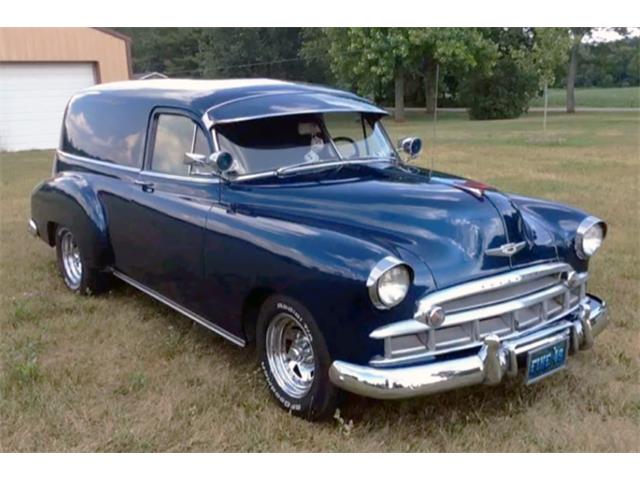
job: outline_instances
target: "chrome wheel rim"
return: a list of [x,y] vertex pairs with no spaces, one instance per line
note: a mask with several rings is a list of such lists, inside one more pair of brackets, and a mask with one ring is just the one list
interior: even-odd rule
[[65,279],[68,286],[73,289],[77,289],[81,283],[82,273],[82,262],[79,248],[71,232],[67,230],[65,230],[61,237],[61,253]]
[[298,320],[286,313],[280,313],[273,318],[268,327],[266,334],[266,353],[270,370],[279,387],[288,395],[294,398],[303,398],[309,391],[313,383],[315,364],[312,342],[311,338]]

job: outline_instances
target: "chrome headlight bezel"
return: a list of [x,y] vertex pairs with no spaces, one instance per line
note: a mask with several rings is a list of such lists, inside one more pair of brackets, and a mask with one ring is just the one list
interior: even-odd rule
[[[372,269],[366,283],[371,301],[375,307],[381,310],[388,310],[400,304],[406,297],[413,281],[413,271],[409,265],[402,261],[389,255],[377,263]],[[391,303],[385,301],[384,296],[380,294],[381,283],[384,279],[386,274],[395,269],[405,269],[407,274],[406,288],[402,297]]]
[[[593,216],[590,216],[582,220],[577,229],[575,240],[575,250],[577,257],[583,260],[587,260],[593,256],[600,248],[606,237],[607,231],[607,226],[605,222],[598,218]],[[584,244],[585,238],[590,231],[595,228],[596,229],[600,229],[602,234],[600,244],[590,254],[585,248]]]

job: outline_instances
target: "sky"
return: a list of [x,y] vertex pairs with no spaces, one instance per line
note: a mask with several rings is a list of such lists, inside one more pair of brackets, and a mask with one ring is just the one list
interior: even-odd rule
[[[618,40],[622,37],[614,31],[607,28],[598,28],[593,34],[591,38],[586,41],[589,43],[602,42],[606,42]],[[640,36],[640,28],[636,27],[629,27],[631,37],[635,37]]]

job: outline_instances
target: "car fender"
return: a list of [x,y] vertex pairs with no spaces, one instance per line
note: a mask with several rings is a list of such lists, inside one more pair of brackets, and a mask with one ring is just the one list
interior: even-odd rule
[[95,268],[105,268],[111,264],[113,256],[110,248],[106,218],[104,209],[100,201],[98,193],[92,184],[93,174],[72,172],[64,172],[58,174],[54,177],[41,183],[34,189],[31,198],[32,217],[38,226],[40,237],[51,246],[55,245],[55,232],[54,225],[63,225],[69,227],[74,234],[84,255],[84,260],[89,265]]

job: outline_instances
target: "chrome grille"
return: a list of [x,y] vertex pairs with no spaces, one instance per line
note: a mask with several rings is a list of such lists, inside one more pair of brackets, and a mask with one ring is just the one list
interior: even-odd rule
[[[388,365],[427,358],[432,356],[470,348],[481,345],[484,338],[489,335],[496,335],[502,339],[516,336],[525,331],[553,322],[575,310],[586,295],[587,273],[576,274],[567,263],[552,263],[522,269],[438,291],[420,300],[414,319],[398,322],[384,326],[372,332],[371,337],[384,340],[384,355],[372,359],[371,365]],[[435,305],[442,307],[447,315],[443,325],[433,328],[427,325],[425,315]]]

